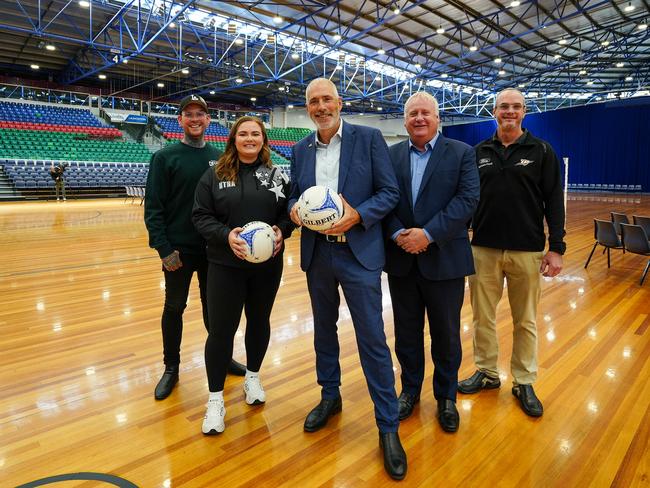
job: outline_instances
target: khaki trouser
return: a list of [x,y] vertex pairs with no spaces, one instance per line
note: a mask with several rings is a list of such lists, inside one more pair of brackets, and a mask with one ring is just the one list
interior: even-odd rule
[[513,323],[513,351],[511,359],[511,372],[514,384],[531,384],[537,379],[537,337],[536,318],[537,306],[541,293],[541,285],[540,268],[543,252],[512,251],[476,246],[472,246],[476,274],[469,277],[473,315],[474,339],[474,358],[476,366],[479,370],[492,377],[498,377],[498,342],[496,330],[496,313],[497,305],[502,296],[505,277]]

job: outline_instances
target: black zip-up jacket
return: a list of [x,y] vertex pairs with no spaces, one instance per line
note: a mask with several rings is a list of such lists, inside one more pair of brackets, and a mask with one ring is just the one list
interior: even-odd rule
[[525,251],[543,251],[545,246],[544,217],[547,223],[549,234],[549,250],[563,255],[566,248],[563,238],[565,234],[564,226],[565,216],[560,164],[556,154],[548,143],[535,137],[524,129],[524,134],[507,148],[495,136],[475,145],[476,157],[480,179],[480,201],[473,218],[473,245],[501,249]]
[[241,227],[252,221],[262,221],[272,226],[277,225],[282,232],[284,240],[291,236],[294,226],[287,214],[287,199],[289,188],[289,179],[281,169],[275,166],[268,168],[258,162],[251,164],[240,164],[237,182],[219,180],[213,167],[205,172],[197,185],[192,216],[192,220],[196,228],[206,241],[208,262],[241,268],[258,268],[282,258],[284,248],[273,258],[264,263],[251,263],[240,259],[235,256],[228,242],[228,235],[234,227]]

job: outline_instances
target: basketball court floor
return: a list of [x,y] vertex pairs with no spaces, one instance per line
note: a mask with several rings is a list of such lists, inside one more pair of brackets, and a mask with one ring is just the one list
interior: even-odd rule
[[[342,301],[340,327],[343,411],[322,430],[309,435],[301,430],[306,413],[320,400],[315,376],[311,313],[304,274],[299,269],[299,234],[287,241],[284,275],[273,313],[271,343],[260,375],[268,397],[264,407],[246,406],[240,377],[226,379],[226,431],[218,436],[204,437],[200,430],[208,391],[202,356],[205,338],[196,283],[192,287],[185,323],[180,382],[170,398],[156,402],[152,391],[162,371],[160,321],[164,283],[157,254],[148,247],[142,206],[116,199],[8,204],[0,204],[0,298],[0,486],[18,486],[46,477],[64,475],[55,486],[112,486],[101,481],[73,480],[73,472],[112,475],[140,487],[299,487],[388,486],[394,483],[384,472],[371,403],[359,363],[349,311]],[[565,268],[559,277],[545,281],[538,319],[540,372],[536,390],[546,410],[539,420],[524,416],[510,391],[511,321],[505,295],[498,312],[502,388],[457,398],[461,419],[459,433],[446,435],[436,423],[430,358],[421,401],[412,416],[401,424],[400,435],[408,456],[409,470],[403,486],[499,486],[526,487],[647,486],[650,475],[650,277],[641,287],[638,280],[648,258],[613,251],[611,269],[599,250],[586,270],[582,268],[593,244],[593,217],[609,219],[610,210],[650,216],[650,196],[574,194],[569,196]],[[468,290],[462,313],[463,360],[460,377],[473,373],[471,313]],[[393,350],[393,324],[390,298],[384,281],[384,317],[390,346]],[[243,322],[235,341],[235,357],[244,363]]]

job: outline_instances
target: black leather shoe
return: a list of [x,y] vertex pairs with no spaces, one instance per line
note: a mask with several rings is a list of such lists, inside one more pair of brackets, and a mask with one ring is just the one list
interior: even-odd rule
[[440,426],[444,431],[452,433],[457,431],[459,426],[459,415],[455,403],[451,400],[447,399],[437,400],[438,409],[438,413],[437,415]]
[[174,387],[178,381],[179,375],[178,376],[179,370],[178,365],[173,366],[166,366],[165,370],[161,378],[155,388],[155,400],[162,400],[168,397],[171,393]]
[[493,378],[480,371],[476,371],[471,377],[459,382],[458,385],[458,391],[465,394],[472,394],[484,389],[495,389],[501,387],[500,378]]
[[227,369],[228,374],[234,375],[237,376],[245,376],[246,372],[246,367],[240,363],[233,359],[231,359],[231,361]]
[[399,397],[398,400],[399,411],[398,415],[400,421],[405,419],[409,417],[412,413],[415,406],[419,401],[420,399],[419,395],[402,392]]
[[534,417],[539,417],[543,415],[543,408],[542,404],[536,396],[532,385],[515,385],[512,389],[513,395],[518,398],[522,409],[528,415]]
[[391,433],[379,433],[379,445],[383,452],[385,471],[394,479],[401,480],[405,477],[407,470],[407,461],[406,454],[402,446],[397,432]]
[[304,424],[304,431],[309,432],[314,432],[320,429],[326,425],[330,417],[342,411],[342,400],[340,396],[334,399],[322,399],[318,405],[313,409],[311,411],[306,418]]

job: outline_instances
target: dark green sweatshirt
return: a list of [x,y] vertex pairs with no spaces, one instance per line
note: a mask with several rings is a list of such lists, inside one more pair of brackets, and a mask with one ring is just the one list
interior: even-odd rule
[[151,158],[146,187],[144,220],[149,233],[149,245],[157,250],[162,259],[177,250],[183,253],[205,255],[205,244],[203,239],[193,226],[191,218],[195,190],[198,182],[209,166],[213,166],[221,155],[220,151],[208,143],[202,148],[194,148],[179,141],[156,152]]

